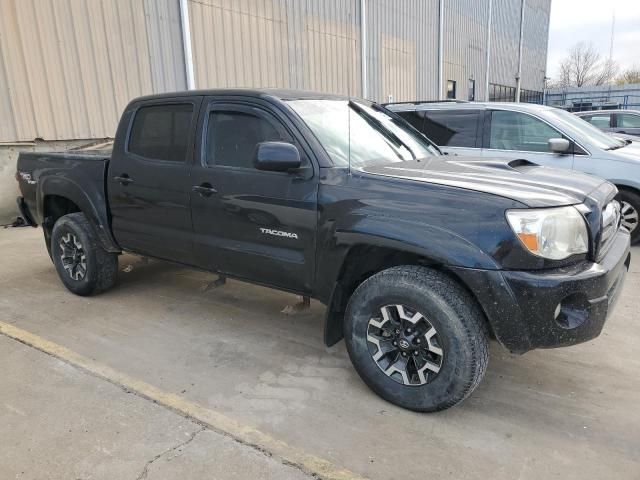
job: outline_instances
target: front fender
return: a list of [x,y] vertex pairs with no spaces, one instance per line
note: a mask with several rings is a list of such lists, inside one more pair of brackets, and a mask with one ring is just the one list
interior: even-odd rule
[[493,258],[475,245],[455,233],[440,227],[421,222],[394,219],[386,216],[365,216],[353,218],[348,224],[336,225],[323,242],[318,260],[317,281],[317,297],[327,304],[350,248],[359,245],[367,245],[386,248],[417,255],[426,259],[432,264],[457,266],[490,270],[495,270],[499,267]]
[[338,342],[342,337],[343,308],[348,300],[347,286],[341,284],[339,280],[342,271],[348,269],[348,256],[351,249],[358,246],[373,246],[419,256],[430,264],[444,266],[466,266],[486,270],[496,270],[498,266],[493,258],[467,240],[456,234],[443,228],[420,222],[400,220],[382,216],[354,217],[348,224],[334,227],[322,243],[318,264],[316,297],[328,305],[325,323],[325,343],[330,346]]

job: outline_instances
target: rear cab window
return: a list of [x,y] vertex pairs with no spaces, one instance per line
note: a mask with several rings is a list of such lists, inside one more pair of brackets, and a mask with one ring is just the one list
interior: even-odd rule
[[127,148],[129,153],[151,160],[185,162],[192,128],[191,128],[195,105],[191,103],[173,103],[171,104],[158,104],[143,106],[136,111],[131,128]]

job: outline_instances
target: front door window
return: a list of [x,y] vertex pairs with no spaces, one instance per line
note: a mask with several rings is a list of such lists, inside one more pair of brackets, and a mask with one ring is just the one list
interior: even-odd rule
[[548,140],[552,138],[565,138],[562,134],[544,122],[530,115],[521,112],[505,111],[496,111],[491,112],[491,119],[489,141],[489,148],[493,149],[534,152],[549,152],[548,145]]

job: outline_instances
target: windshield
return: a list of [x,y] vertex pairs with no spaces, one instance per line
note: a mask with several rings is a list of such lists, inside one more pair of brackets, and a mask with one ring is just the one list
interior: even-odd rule
[[560,109],[553,109],[545,112],[552,117],[553,121],[575,131],[580,135],[584,135],[588,136],[591,143],[602,149],[610,150],[620,148],[626,145],[626,142],[620,140],[615,138],[610,135],[603,132],[583,119],[575,115]]
[[350,159],[351,167],[356,168],[394,162],[400,162],[432,156],[439,155],[439,151],[426,138],[416,131],[403,120],[394,117],[376,105],[346,100],[320,99],[291,100],[287,102],[309,127],[322,145],[336,166],[347,167]]

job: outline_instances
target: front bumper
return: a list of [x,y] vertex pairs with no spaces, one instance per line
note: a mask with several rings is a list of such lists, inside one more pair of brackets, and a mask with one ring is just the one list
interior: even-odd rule
[[453,271],[475,294],[487,316],[497,340],[512,352],[521,353],[537,348],[548,348],[572,345],[590,340],[599,335],[607,318],[612,311],[623,285],[630,262],[630,235],[624,230],[620,230],[605,256],[598,263],[588,262],[556,269],[536,271],[492,271],[453,267]]

